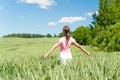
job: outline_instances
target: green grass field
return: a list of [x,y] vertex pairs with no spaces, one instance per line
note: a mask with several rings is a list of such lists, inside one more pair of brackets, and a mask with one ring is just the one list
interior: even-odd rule
[[89,46],[83,46],[85,49],[93,53],[92,54],[91,56],[88,56],[82,52],[77,48],[73,46],[70,47],[73,49],[71,49],[73,57],[73,58],[72,62],[65,65],[58,64],[58,58],[59,48],[56,49],[48,58],[49,59],[43,59],[43,55],[58,41],[58,38],[35,38],[31,39],[17,38],[0,38],[0,80],[120,80],[120,52],[116,52],[108,53],[103,51],[99,51],[96,49]]

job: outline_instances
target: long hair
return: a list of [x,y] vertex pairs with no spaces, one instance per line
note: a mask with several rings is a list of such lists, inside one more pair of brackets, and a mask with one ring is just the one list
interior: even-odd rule
[[64,26],[63,29],[63,33],[67,40],[70,38],[70,33],[69,35],[70,31],[70,27],[68,26]]

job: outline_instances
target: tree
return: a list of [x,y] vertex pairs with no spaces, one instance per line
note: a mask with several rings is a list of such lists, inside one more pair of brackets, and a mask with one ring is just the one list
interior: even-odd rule
[[114,25],[108,26],[106,30],[103,30],[98,33],[98,36],[95,37],[92,42],[93,45],[99,47],[100,49],[108,51],[108,52],[113,51],[120,51],[120,22],[118,23],[117,23]]
[[120,0],[100,0],[99,7],[99,16],[98,14],[96,23],[97,24],[102,28],[106,28],[108,26],[113,25],[120,21]]
[[118,23],[117,23],[114,25],[109,26],[107,30],[107,36],[109,41],[107,47],[106,45],[106,50],[109,51],[120,51],[120,22]]
[[[91,37],[93,37],[92,44],[95,46],[97,46],[102,49],[109,51],[116,51],[120,50],[120,48],[118,44],[120,44],[119,42],[118,33],[120,36],[120,33],[119,34],[118,30],[120,31],[120,29],[118,27],[120,21],[120,0],[100,0],[99,7],[99,12],[98,16],[93,15],[93,19],[92,23],[94,27],[92,31],[93,34],[95,34]],[[117,30],[116,28],[117,26]],[[110,36],[111,35],[113,36]]]
[[64,35],[62,31],[61,33],[59,33],[58,37],[63,37]]
[[82,45],[86,45],[90,44],[92,39],[91,34],[91,29],[92,28],[88,27],[81,26],[77,28],[73,33],[73,38],[75,38],[78,43]]
[[54,33],[54,38],[57,37],[56,33],[55,35]]
[[51,38],[52,38],[52,35],[48,33],[46,36],[46,37]]

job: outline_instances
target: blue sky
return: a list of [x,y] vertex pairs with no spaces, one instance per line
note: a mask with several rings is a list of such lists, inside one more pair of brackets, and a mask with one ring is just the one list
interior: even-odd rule
[[7,35],[5,34],[18,33],[31,33],[42,34],[46,35],[48,33],[53,34],[51,35],[58,34],[62,31],[62,27],[65,25],[71,26],[70,27],[73,32],[77,27],[78,27],[82,25],[85,26],[89,26],[87,25],[91,24],[92,19],[91,15],[93,12],[97,12],[99,7],[99,0],[0,0],[0,36]]

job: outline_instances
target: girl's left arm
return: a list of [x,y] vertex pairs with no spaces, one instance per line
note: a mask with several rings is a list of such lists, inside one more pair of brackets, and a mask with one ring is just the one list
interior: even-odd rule
[[87,51],[80,45],[75,41],[74,43],[71,43],[80,49],[85,53],[90,56],[91,54],[91,53]]

